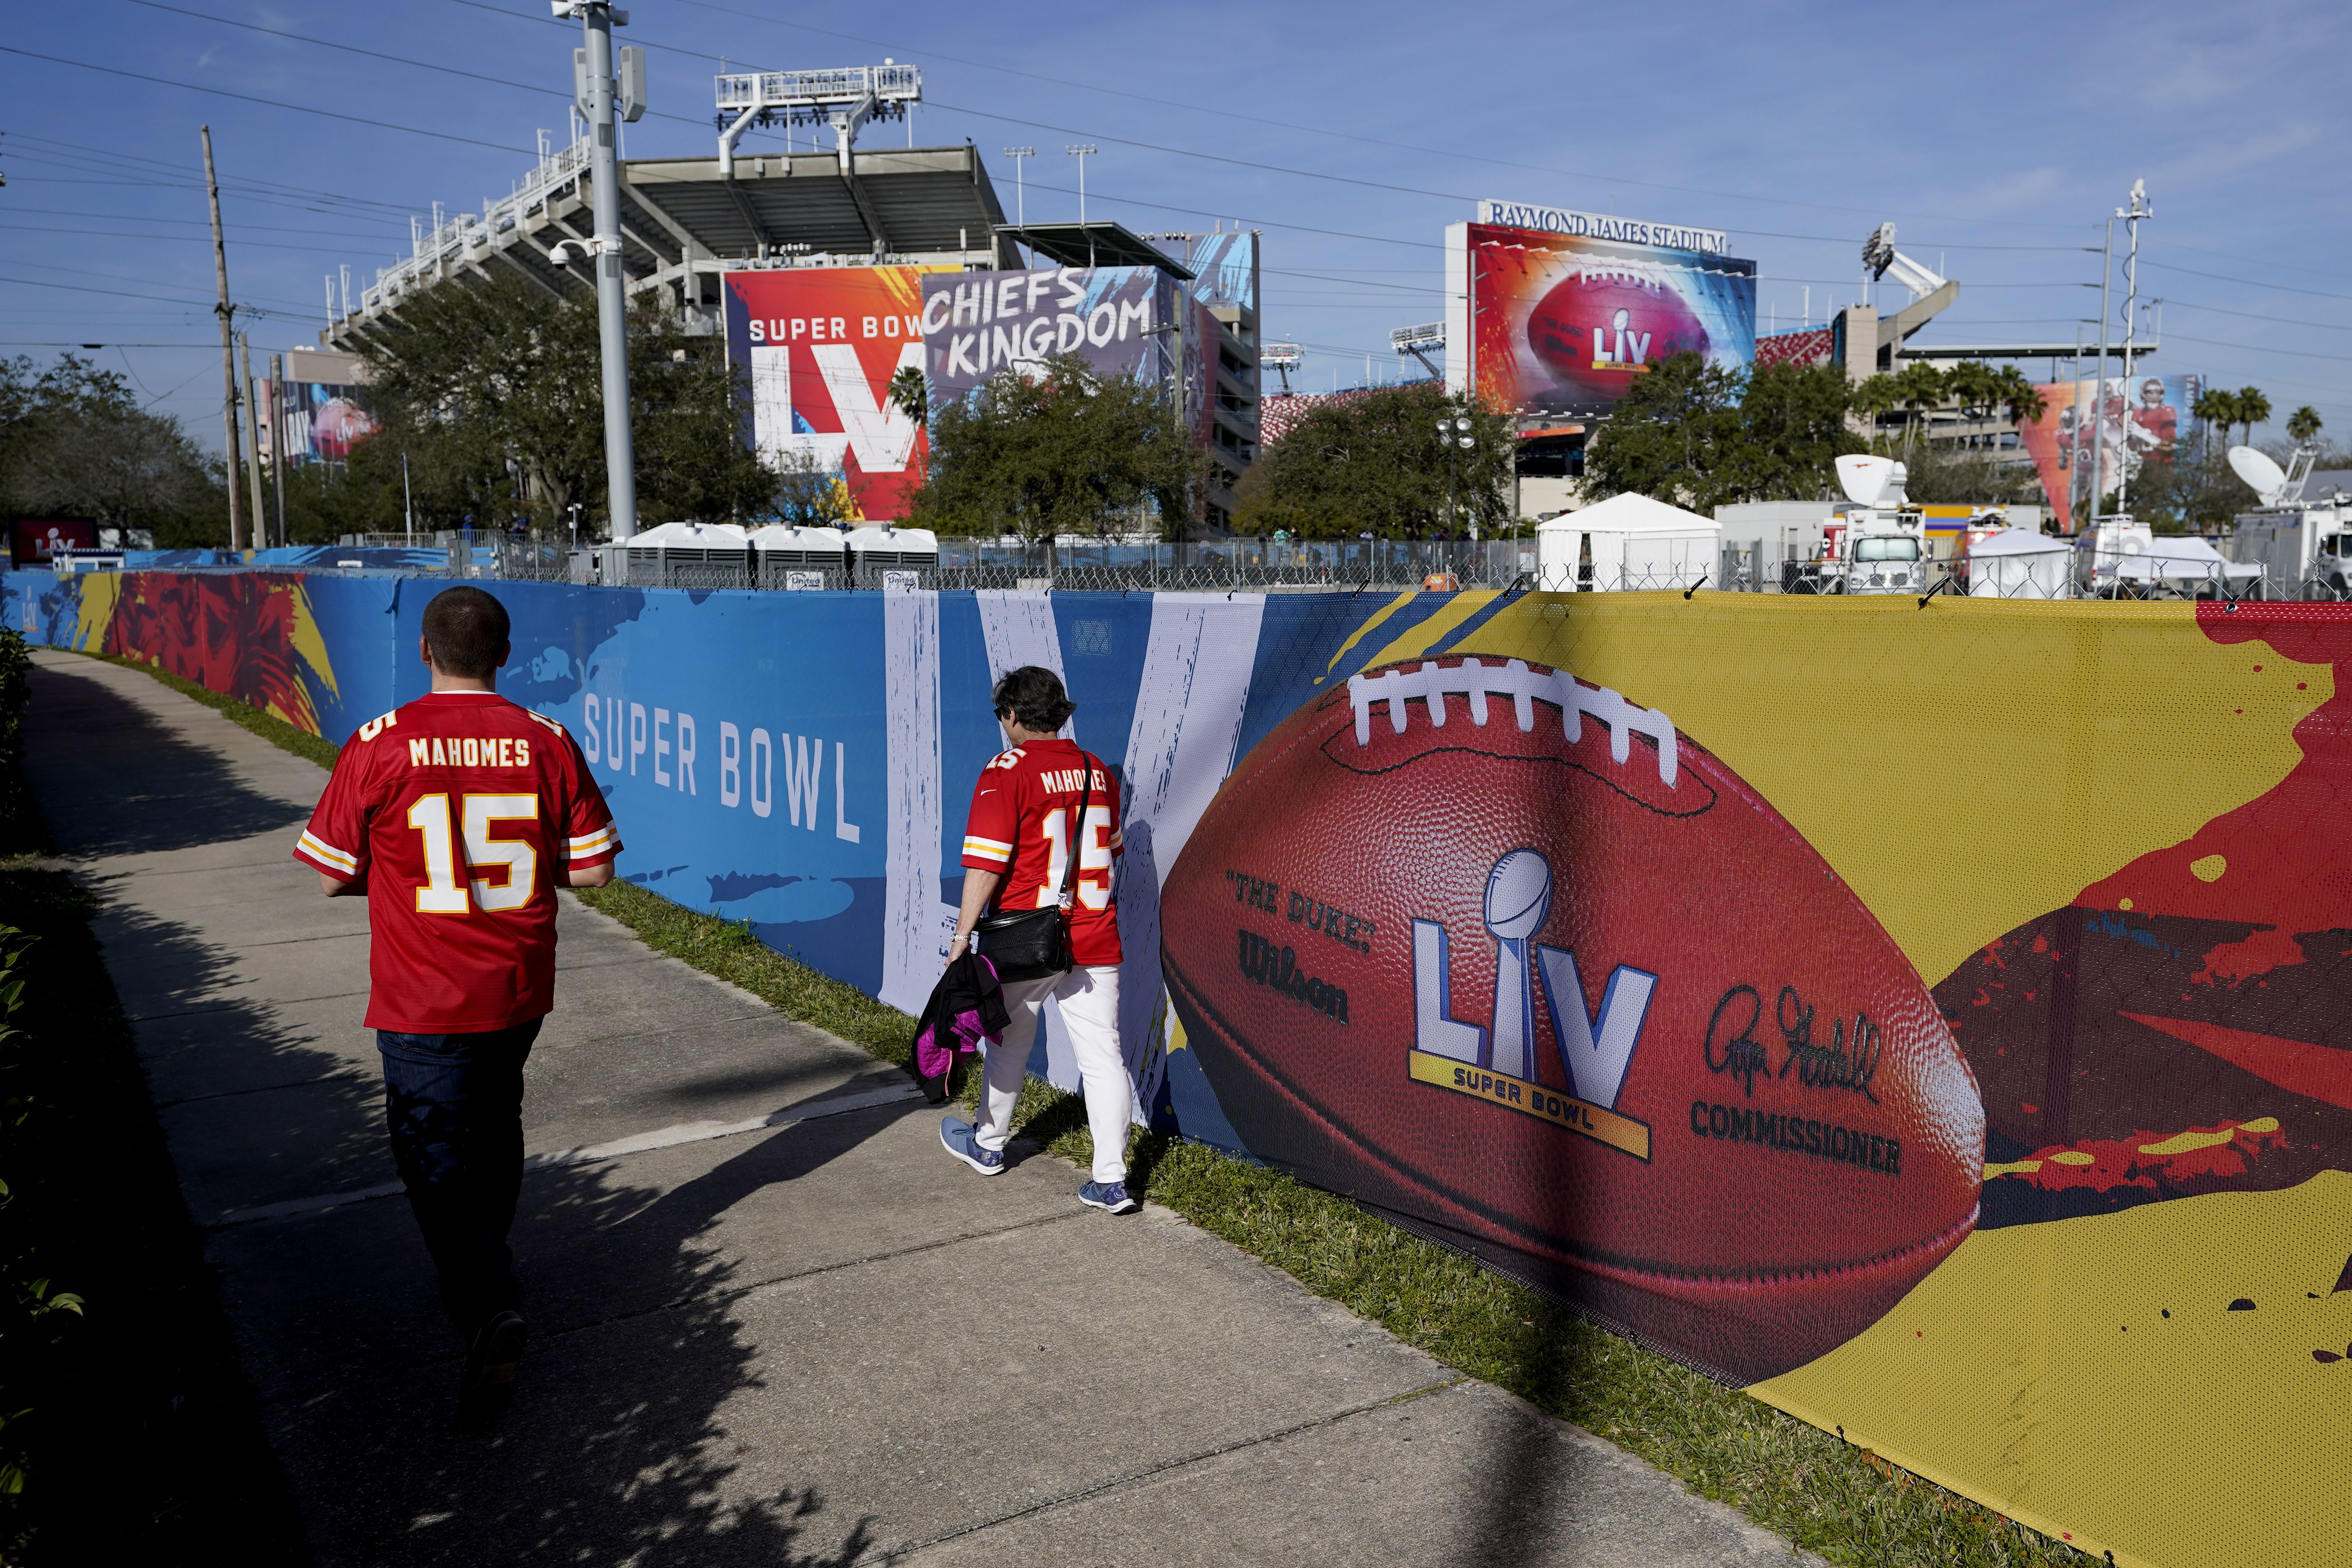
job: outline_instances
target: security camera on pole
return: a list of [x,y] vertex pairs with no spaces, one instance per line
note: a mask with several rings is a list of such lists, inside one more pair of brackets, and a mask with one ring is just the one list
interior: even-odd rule
[[598,301],[612,538],[624,542],[638,531],[626,344],[626,285],[620,233],[615,115],[634,122],[645,110],[643,53],[633,47],[621,50],[622,82],[616,85],[611,28],[627,24],[628,13],[603,0],[549,0],[556,18],[576,16],[583,21],[585,47],[574,55],[575,99],[592,131],[591,166],[594,235],[581,246],[594,261]]

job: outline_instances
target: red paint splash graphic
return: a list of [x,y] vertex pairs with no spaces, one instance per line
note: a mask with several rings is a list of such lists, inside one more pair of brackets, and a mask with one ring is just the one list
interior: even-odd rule
[[2236,1178],[2244,1175],[2265,1149],[2286,1148],[2286,1136],[2276,1118],[2264,1117],[2242,1123],[2224,1122],[2168,1135],[2141,1131],[2118,1140],[2091,1140],[2038,1149],[2022,1160],[1986,1166],[1985,1179],[2018,1180],[2045,1191],[2087,1189],[2100,1193],[2130,1186],[2158,1192],[2202,1180]]
[[2194,979],[2200,984],[2240,982],[2305,961],[2294,935],[2352,928],[2351,816],[2344,808],[2352,777],[2352,604],[2248,603],[2231,607],[2208,602],[2198,605],[2197,624],[2209,640],[2226,646],[2259,642],[2290,661],[2336,666],[2335,695],[2299,722],[2293,732],[2304,758],[2268,793],[2206,823],[2189,840],[2147,854],[2086,889],[2074,901],[2084,907],[2247,923],[2256,927],[2243,938],[2211,948]]
[[260,573],[209,574],[126,573],[104,637],[103,653],[157,664],[166,672],[277,715],[307,731],[320,732],[314,701],[301,679],[295,637],[304,609],[300,577]]

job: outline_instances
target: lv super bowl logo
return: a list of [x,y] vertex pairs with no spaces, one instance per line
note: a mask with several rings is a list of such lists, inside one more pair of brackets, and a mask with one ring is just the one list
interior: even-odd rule
[[[1598,1012],[1587,1015],[1581,977],[1573,952],[1530,941],[1544,926],[1551,904],[1553,880],[1549,862],[1532,848],[1504,854],[1487,875],[1484,925],[1496,944],[1496,977],[1491,1028],[1454,1017],[1450,958],[1451,936],[1444,924],[1418,918],[1412,922],[1413,1045],[1408,1053],[1408,1072],[1414,1081],[1467,1093],[1591,1136],[1645,1161],[1650,1157],[1650,1128],[1614,1111],[1660,977],[1622,963],[1611,972]],[[1537,1082],[1534,990],[1541,981],[1558,1058],[1576,1093],[1564,1095]]]

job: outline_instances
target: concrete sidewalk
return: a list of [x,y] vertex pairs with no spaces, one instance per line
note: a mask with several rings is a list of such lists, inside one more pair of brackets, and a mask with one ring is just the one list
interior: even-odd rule
[[244,1363],[319,1561],[330,1563],[1411,1563],[1711,1564],[1790,1561],[1788,1544],[1601,1441],[1447,1368],[1163,1210],[1119,1221],[1076,1205],[1076,1171],[1041,1156],[984,1182],[947,1158],[906,1078],[853,1047],[638,944],[627,930],[564,896],[557,1008],[530,1061],[526,1136],[544,1163],[527,1178],[515,1239],[535,1334],[515,1410],[487,1437],[449,1430],[458,1346],[439,1314],[422,1244],[390,1184],[373,1039],[359,1027],[367,983],[364,907],[325,898],[289,852],[326,775],[133,671],[46,653],[36,668],[27,771],[63,853],[104,902],[99,932],[138,1039],[189,1207],[205,1225]]

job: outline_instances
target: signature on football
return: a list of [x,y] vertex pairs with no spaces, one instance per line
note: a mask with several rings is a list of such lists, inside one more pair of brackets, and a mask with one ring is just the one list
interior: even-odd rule
[[1771,1068],[1768,1045],[1754,1035],[1764,1016],[1759,989],[1745,983],[1733,985],[1718,998],[1703,1041],[1703,1053],[1709,1071],[1738,1077],[1748,1096],[1752,1098],[1756,1077],[1795,1079],[1803,1087],[1856,1092],[1874,1105],[1879,1102],[1872,1086],[1885,1052],[1881,1030],[1864,1012],[1856,1010],[1849,1035],[1846,1019],[1833,1019],[1829,1043],[1816,1043],[1812,1036],[1816,1011],[1791,985],[1781,987],[1773,1016],[1785,1051],[1777,1072]]

